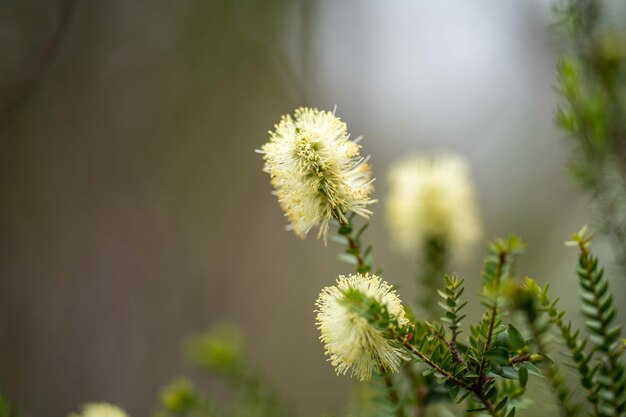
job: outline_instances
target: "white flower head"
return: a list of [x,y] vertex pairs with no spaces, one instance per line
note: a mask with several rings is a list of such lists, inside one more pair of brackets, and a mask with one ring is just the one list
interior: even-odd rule
[[351,211],[367,218],[372,212],[366,207],[376,201],[369,197],[373,190],[371,174],[367,159],[360,156],[360,145],[355,141],[350,140],[346,125],[334,113],[310,108],[297,108],[293,118],[286,114],[270,133],[270,141],[264,145],[260,151],[265,161],[264,171],[270,174],[272,183],[280,205],[291,223],[288,227],[303,239],[313,226],[319,225],[318,237],[326,238],[329,223],[333,218],[346,223],[346,212]]
[[468,164],[461,157],[450,155],[443,155],[434,157],[410,156],[394,163],[389,172],[390,189],[388,198],[387,221],[394,246],[400,251],[410,255],[416,255],[421,249],[427,239],[443,239],[456,251],[460,251],[474,243],[480,238],[481,232],[473,186],[469,177]]
[[351,309],[345,302],[347,291],[355,290],[368,297],[386,308],[390,315],[402,326],[409,324],[400,300],[390,285],[377,276],[356,274],[347,276],[340,275],[336,285],[327,287],[322,290],[316,303],[317,309],[316,324],[321,333],[320,339],[324,344],[330,362],[336,369],[337,374],[345,374],[351,368],[351,376],[355,376],[361,381],[370,379],[373,372],[382,369],[386,371],[398,372],[401,361],[409,359],[407,352],[393,341],[386,338],[383,331],[371,324],[367,319]]
[[82,406],[82,410],[80,414],[70,414],[69,417],[129,417],[123,410],[116,406],[108,403],[87,403]]

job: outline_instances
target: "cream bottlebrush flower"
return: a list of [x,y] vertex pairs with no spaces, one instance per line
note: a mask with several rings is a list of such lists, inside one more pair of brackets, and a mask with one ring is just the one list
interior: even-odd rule
[[325,344],[325,349],[331,363],[336,369],[337,374],[344,374],[352,367],[351,375],[358,377],[361,381],[370,379],[373,371],[377,371],[382,368],[387,371],[398,372],[401,361],[410,359],[406,351],[396,345],[395,341],[387,339],[381,330],[372,325],[367,319],[351,309],[345,302],[347,291],[355,290],[384,306],[392,317],[402,326],[409,324],[402,303],[391,286],[376,275],[358,275],[339,276],[336,286],[330,286],[323,289],[316,303],[317,309],[316,325],[321,332],[320,340]]
[[401,251],[410,255],[417,254],[427,239],[444,239],[454,250],[461,250],[475,242],[481,236],[481,231],[472,183],[469,177],[469,170],[466,162],[461,157],[450,155],[444,155],[435,157],[411,156],[394,163],[389,172],[390,189],[386,214],[388,224],[394,246]]
[[67,417],[129,417],[123,410],[116,406],[108,403],[87,403],[82,406],[82,410],[80,414],[73,413]]
[[297,108],[293,118],[286,114],[270,133],[270,141],[264,145],[260,151],[265,161],[264,171],[270,174],[272,183],[280,205],[291,223],[288,227],[303,239],[314,225],[319,225],[318,237],[326,237],[330,221],[335,218],[344,223],[347,221],[346,214],[349,210],[366,218],[372,213],[367,207],[376,201],[369,197],[373,190],[371,172],[366,159],[360,156],[358,140],[351,141],[345,124],[331,112],[308,108]]

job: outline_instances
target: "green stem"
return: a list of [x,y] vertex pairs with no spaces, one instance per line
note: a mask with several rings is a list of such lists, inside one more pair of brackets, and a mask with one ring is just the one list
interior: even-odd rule
[[456,342],[456,334],[453,334],[454,339],[447,340],[444,333],[436,326],[431,324],[427,322],[430,329],[434,332],[437,337],[442,343],[446,345],[449,351],[457,363],[464,363],[463,359],[460,354]]
[[421,274],[418,274],[417,284],[419,289],[420,295],[418,302],[427,320],[433,320],[437,318],[438,314],[438,303],[439,297],[437,291],[442,283],[448,261],[447,245],[445,238],[433,237],[425,240],[423,251],[423,255],[420,259]]
[[[545,376],[549,383],[556,397],[560,413],[564,417],[575,417],[578,413],[580,405],[576,404],[571,404],[567,401],[572,397],[572,392],[567,384],[561,371],[554,362],[546,369]],[[537,325],[537,316],[533,315],[531,311],[525,310],[526,320],[532,336],[538,351],[543,354],[547,354],[547,347],[543,341],[547,329],[540,329]]]
[[360,238],[362,233],[369,225],[369,223],[365,223],[357,233],[354,233],[354,228],[352,222],[354,215],[352,215],[347,218],[345,222],[340,224],[338,231],[339,235],[344,237],[346,241],[346,248],[344,253],[354,258],[357,273],[363,274],[371,272],[372,266],[368,259],[368,253],[371,247],[368,247],[364,249]]
[[415,347],[408,342],[402,337],[398,337],[398,341],[402,343],[404,347],[419,358],[423,362],[438,373],[458,386],[472,391],[472,387],[471,384],[462,380],[457,378],[434,362]]
[[410,381],[415,391],[414,393],[415,397],[416,406],[415,413],[415,417],[422,417],[426,414],[427,406],[427,400],[429,393],[429,387],[424,384],[423,380],[420,380],[420,377],[416,374],[411,366],[411,363],[409,363],[403,368]]
[[380,371],[383,376],[385,384],[390,401],[393,405],[396,417],[405,417],[405,413],[403,407],[401,406],[397,390],[395,388],[391,376],[383,370]]
[[494,405],[487,399],[482,391],[482,388],[480,388],[476,387],[473,391],[474,393],[485,406],[488,412],[494,417],[499,417],[499,414],[495,409]]
[[485,377],[485,369],[486,361],[485,354],[491,346],[495,324],[498,313],[498,303],[499,289],[502,272],[507,259],[507,252],[502,251],[499,255],[495,273],[494,274],[494,280],[495,294],[490,314],[490,318],[487,336],[483,347],[482,358],[480,363],[478,372],[479,376],[478,378],[479,384],[483,384]]
[[354,257],[357,261],[357,272],[368,272],[372,268],[367,264],[366,263],[361,255],[361,247],[360,242],[355,241],[351,235],[346,236],[348,241],[350,249],[355,251]]

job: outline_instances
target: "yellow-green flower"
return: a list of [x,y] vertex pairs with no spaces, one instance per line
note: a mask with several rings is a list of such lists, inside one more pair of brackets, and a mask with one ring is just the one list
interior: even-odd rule
[[383,306],[401,327],[408,324],[404,309],[400,300],[390,285],[377,276],[356,274],[347,276],[340,275],[335,286],[330,286],[323,289],[316,303],[317,309],[317,326],[321,333],[320,340],[324,343],[326,352],[332,365],[336,368],[337,374],[345,374],[351,368],[351,376],[355,376],[360,380],[369,380],[373,372],[381,370],[398,372],[401,361],[409,358],[405,350],[397,345],[395,341],[387,339],[382,330],[354,311],[345,302],[346,292],[355,290]]
[[298,108],[293,116],[285,115],[270,134],[270,141],[264,145],[260,151],[265,162],[264,171],[270,174],[273,186],[280,205],[290,222],[288,229],[292,229],[299,237],[304,238],[313,226],[319,226],[318,237],[326,238],[330,220],[335,219],[345,223],[347,221],[346,214],[351,211],[366,218],[372,213],[367,207],[376,201],[369,196],[373,190],[371,172],[366,159],[360,156],[360,145],[350,139],[346,125],[334,113],[310,108]]
[[88,403],[83,405],[80,414],[73,413],[67,417],[129,417],[123,410],[116,406],[111,404],[102,402],[103,403]]
[[444,155],[436,157],[410,156],[394,163],[389,171],[390,190],[388,195],[386,216],[393,244],[399,251],[412,255],[418,254],[427,239],[443,239],[457,252],[476,242],[481,233],[473,187],[470,179],[467,163],[461,157],[450,155]]

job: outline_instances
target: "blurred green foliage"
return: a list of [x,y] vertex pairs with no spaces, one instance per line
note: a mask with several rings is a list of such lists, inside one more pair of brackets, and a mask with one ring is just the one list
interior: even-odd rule
[[222,322],[213,326],[210,331],[190,338],[186,344],[186,354],[195,366],[206,371],[230,377],[236,377],[242,372],[245,363],[243,338],[238,328],[231,323],[226,322]]
[[0,417],[18,417],[17,409],[6,399],[0,394]]
[[603,232],[612,237],[618,261],[622,267],[626,267],[626,71],[624,64],[626,56],[626,35],[621,27],[608,27],[603,24],[603,14],[602,2],[587,0],[566,0],[557,7],[558,25],[562,33],[566,46],[557,67],[558,85],[561,101],[556,113],[556,123],[570,137],[573,148],[569,164],[570,171],[582,188],[591,193],[598,206],[599,223]]
[[269,381],[257,372],[249,361],[245,351],[243,338],[239,329],[231,322],[220,322],[204,333],[192,337],[184,343],[186,356],[195,368],[206,373],[219,382],[230,391],[230,401],[214,401],[212,393],[199,387],[189,379],[183,378],[176,379],[162,391],[159,407],[154,417],[279,417],[287,414],[286,407],[281,401]]

